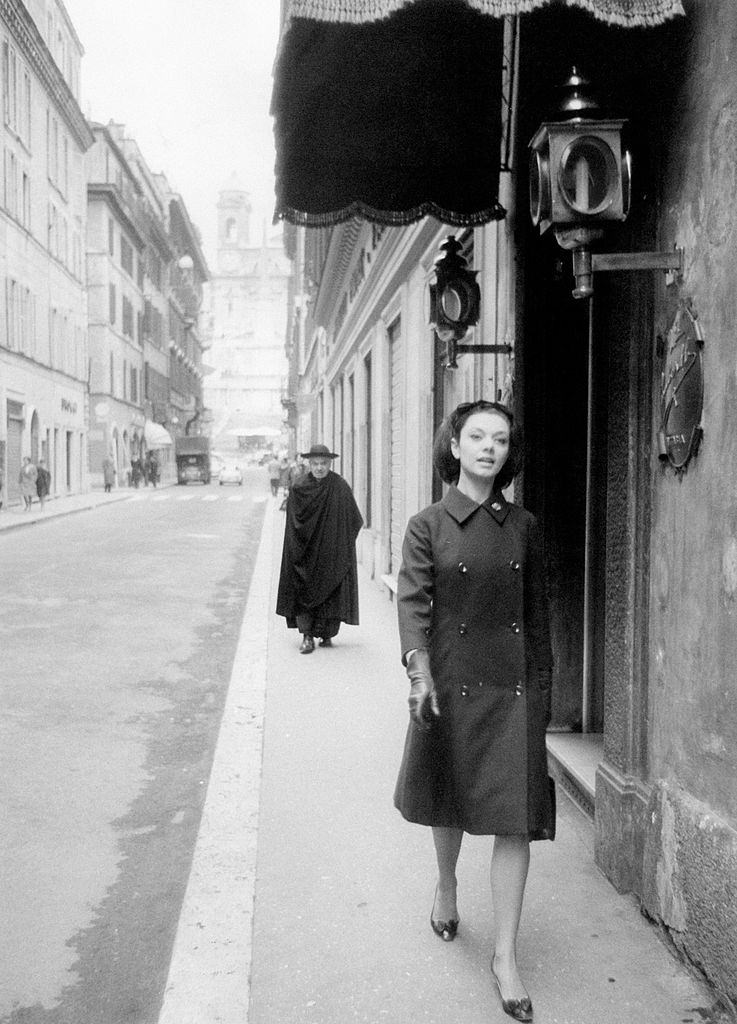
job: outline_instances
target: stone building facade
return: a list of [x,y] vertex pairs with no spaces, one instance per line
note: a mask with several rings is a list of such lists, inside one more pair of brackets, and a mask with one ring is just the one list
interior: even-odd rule
[[45,460],[51,473],[52,496],[80,492],[87,488],[87,357],[84,249],[86,199],[83,160],[93,138],[79,108],[79,72],[82,49],[63,4],[38,0],[34,3],[6,2],[0,10],[0,41],[3,67],[1,136],[3,187],[0,208],[0,243],[3,255],[0,290],[0,467],[3,478],[2,501],[13,505],[19,501],[18,476],[23,455]]
[[113,458],[119,485],[130,483],[149,450],[156,451],[163,480],[174,478],[173,438],[191,428],[202,416],[202,353],[198,322],[203,286],[208,274],[197,231],[191,223],[182,199],[171,190],[163,174],[152,174],[136,142],[126,134],[124,125],[112,123],[92,126],[95,142],[87,157],[88,197],[87,272],[89,319],[91,429],[90,434],[90,472],[93,480],[100,483],[104,458]]

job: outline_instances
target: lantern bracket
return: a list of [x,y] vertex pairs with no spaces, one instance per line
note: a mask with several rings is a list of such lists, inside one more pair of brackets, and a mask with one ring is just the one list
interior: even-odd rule
[[603,271],[617,272],[622,271],[656,270],[673,271],[678,276],[682,275],[684,260],[684,248],[676,248],[672,251],[657,252],[623,253],[592,253],[592,272]]

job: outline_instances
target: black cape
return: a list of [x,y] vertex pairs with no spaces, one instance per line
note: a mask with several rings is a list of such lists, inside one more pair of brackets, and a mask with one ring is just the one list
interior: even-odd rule
[[358,624],[358,598],[356,552],[355,543],[363,521],[349,484],[332,470],[323,480],[317,480],[310,472],[291,488],[287,501],[285,532],[276,611],[287,619],[288,628],[296,628],[296,615],[307,612],[319,613],[327,618],[336,618],[348,624]]

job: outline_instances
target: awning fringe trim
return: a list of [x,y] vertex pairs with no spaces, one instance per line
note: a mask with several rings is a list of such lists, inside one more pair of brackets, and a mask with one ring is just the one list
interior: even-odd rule
[[[630,28],[641,27],[653,27],[685,13],[681,0],[464,0],[468,6],[488,16],[499,17],[528,13],[555,2],[568,7],[579,7],[586,10],[598,19],[612,25]],[[415,0],[289,0],[285,29],[290,18],[302,18],[321,21],[361,24],[386,19]]]
[[442,223],[454,226],[478,226],[490,222],[504,219],[507,210],[497,202],[488,208],[465,214],[448,210],[431,201],[426,202],[407,210],[394,211],[378,210],[362,202],[357,201],[341,209],[328,211],[324,213],[310,213],[289,207],[277,207],[273,219],[274,225],[280,220],[284,220],[295,225],[314,228],[323,228],[337,225],[353,219],[360,219],[375,223],[391,226],[406,226],[430,215]]

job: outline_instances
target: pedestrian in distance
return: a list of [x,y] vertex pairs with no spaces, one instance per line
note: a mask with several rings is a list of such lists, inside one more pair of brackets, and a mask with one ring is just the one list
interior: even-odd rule
[[301,456],[309,462],[309,471],[300,478],[291,489],[287,500],[285,529],[276,612],[286,618],[288,628],[297,628],[303,636],[299,653],[308,654],[314,651],[316,637],[322,647],[330,647],[342,623],[358,624],[359,608],[355,543],[363,521],[349,484],[331,468],[332,460],[339,457],[322,444],[313,444],[309,452]]
[[45,464],[45,460],[41,459],[38,464],[37,471],[36,490],[40,505],[40,510],[44,512],[45,501],[50,492],[51,480],[51,475]]
[[439,876],[429,920],[433,931],[447,943],[455,938],[459,924],[455,872],[464,833],[494,836],[490,870],[495,939],[490,961],[491,975],[506,1014],[521,1022],[533,1020],[532,1001],[517,969],[516,945],[529,862],[529,841],[555,838],[555,800],[547,770],[545,735],[549,721],[552,663],[541,541],[535,517],[503,496],[521,465],[521,435],[510,411],[500,403],[481,401],[459,405],[441,425],[434,441],[433,460],[438,474],[450,487],[443,499],[412,516],[406,529],[397,598],[402,660],[411,684],[409,696],[410,720],[394,798],[395,805],[407,820],[432,827]]
[[21,495],[23,499],[25,511],[30,511],[32,506],[33,497],[37,494],[36,488],[37,478],[37,468],[31,460],[29,456],[24,456],[19,474],[19,483]]
[[269,475],[270,487],[272,496],[276,497],[278,496],[281,472],[281,465],[279,459],[274,455],[269,461],[267,467],[268,477]]
[[149,451],[146,458],[147,474],[148,480],[154,488],[156,488],[159,480],[159,464],[158,459],[154,451]]
[[110,493],[115,481],[115,466],[113,460],[109,454],[103,460],[102,465],[104,488],[105,493]]
[[4,474],[1,466],[0,469],[0,511],[3,507],[3,498],[4,478]]
[[295,457],[288,465],[285,476],[284,493],[282,503],[280,506],[280,511],[285,511],[288,497],[290,491],[297,481],[303,476],[306,471],[302,463],[301,457]]

